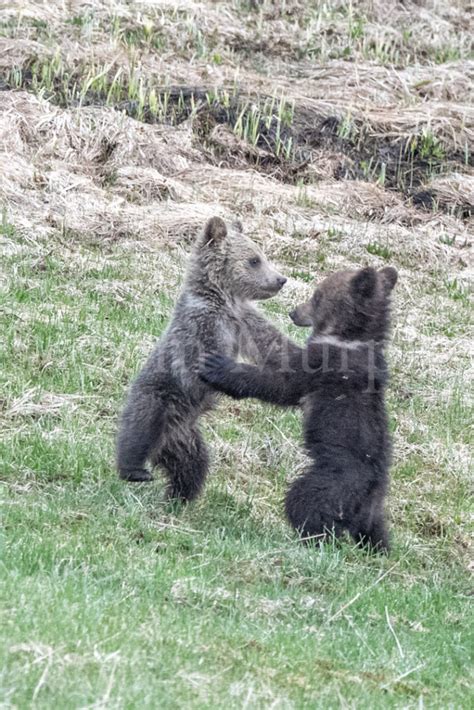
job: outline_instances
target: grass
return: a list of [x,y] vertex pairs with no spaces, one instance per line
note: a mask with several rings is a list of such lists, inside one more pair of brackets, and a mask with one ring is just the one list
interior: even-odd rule
[[[0,22],[0,36],[29,38],[53,44],[61,41],[61,33],[66,32],[76,40],[89,40],[93,34],[104,33],[127,50],[151,49],[160,54],[170,50],[184,57],[190,53],[193,59],[202,59],[219,64],[223,61],[243,61],[250,56],[257,55],[262,59],[283,52],[292,60],[316,59],[321,62],[335,60],[377,61],[381,65],[409,66],[418,62],[440,64],[469,57],[472,50],[468,31],[457,31],[456,24],[446,27],[445,18],[437,15],[437,8],[407,18],[405,13],[397,14],[395,6],[387,28],[387,15],[380,11],[354,12],[353,2],[307,4],[298,2],[276,7],[269,3],[227,3],[227,16],[210,14],[207,23],[202,21],[202,13],[192,7],[152,7],[143,4],[136,14],[130,13],[119,0],[109,12],[98,3],[87,12],[70,16],[58,28],[57,23],[20,14]],[[230,24],[230,32],[220,35],[218,21]],[[251,40],[243,43],[238,33],[231,32],[237,26]],[[442,22],[445,30],[440,32],[436,25]],[[282,33],[286,33],[285,42],[280,42]],[[463,8],[458,8],[461,22]],[[420,36],[422,28],[426,37]]]
[[[26,239],[4,217],[1,236],[6,249],[0,306],[4,344],[1,357],[1,446],[3,506],[2,667],[3,703],[8,707],[216,707],[227,703],[237,707],[466,707],[469,695],[469,581],[466,565],[467,478],[458,452],[470,442],[465,425],[470,406],[462,389],[462,366],[446,381],[447,402],[430,374],[409,376],[403,365],[407,355],[396,345],[390,409],[397,450],[391,501],[395,545],[390,559],[370,557],[345,543],[320,550],[300,546],[282,518],[282,500],[288,479],[301,464],[299,415],[247,403],[223,403],[204,425],[216,459],[206,492],[196,504],[176,511],[163,504],[161,482],[133,488],[118,481],[113,470],[113,439],[125,386],[166,323],[177,289],[167,285],[176,267],[176,252],[162,252],[159,270],[146,249],[117,244],[107,251],[58,236],[47,241]],[[458,284],[447,280],[443,298],[450,299],[449,323],[463,322],[468,308]],[[284,308],[278,300],[268,303],[268,311],[285,328]],[[438,393],[427,407],[427,393]],[[407,387],[418,389],[405,397]],[[426,288],[434,288],[435,275]]]
[[229,90],[178,89],[165,86],[157,89],[157,76],[145,76],[132,57],[127,68],[113,66],[114,62],[99,64],[87,61],[78,66],[67,66],[58,51],[53,56],[32,62],[25,71],[16,66],[9,71],[6,78],[7,86],[13,89],[26,88],[38,96],[66,108],[80,106],[112,106],[139,121],[172,125],[178,125],[188,119],[195,120],[199,111],[208,114],[210,121],[228,124],[237,137],[251,145],[264,148],[277,162],[294,160],[295,150],[290,132],[294,114],[294,104],[283,95],[250,99],[240,96],[236,86]]
[[[109,11],[98,3],[84,14],[69,16],[52,22],[6,11],[0,33],[15,41],[40,42],[45,52],[23,52],[2,70],[1,84],[11,89],[24,88],[64,108],[110,105],[140,121],[176,126],[202,114],[195,127],[196,141],[211,153],[217,149],[207,135],[217,123],[227,125],[244,144],[240,149],[249,165],[293,183],[312,179],[307,163],[317,163],[320,156],[313,153],[323,143],[328,150],[348,155],[343,173],[410,195],[434,177],[458,170],[472,173],[472,120],[468,118],[469,97],[465,90],[466,68],[462,62],[469,60],[469,34],[452,29],[463,23],[463,4],[457,9],[460,19],[451,26],[443,21],[443,33],[435,32],[440,22],[436,9],[414,16],[410,25],[405,12],[391,15],[389,28],[373,7],[356,12],[351,1],[309,8],[304,3],[278,9],[266,3],[232,3],[227,9],[225,33],[221,16],[218,22],[209,5],[205,23],[192,8],[143,8],[135,14],[127,12],[119,0]],[[326,104],[333,87],[307,95],[304,84],[293,94],[300,70],[292,69],[287,80],[280,83],[273,62],[280,56],[302,62],[301,75],[304,82],[308,57],[328,66],[334,74],[334,86],[347,86],[339,106]],[[429,71],[424,78],[416,78],[421,65],[439,62],[459,62],[459,72],[454,76],[449,65],[438,81],[449,85],[445,96],[437,97],[437,82]],[[458,116],[442,114],[449,109],[438,101],[467,103]],[[357,64],[352,78],[343,75],[355,60],[368,68],[361,81]],[[188,63],[204,74],[197,83],[189,81]],[[87,53],[76,51],[81,42],[101,49]],[[383,101],[369,99],[370,93],[379,91],[390,95]],[[233,164],[236,156],[225,156],[218,150],[215,159],[219,165],[225,157]],[[370,61],[386,71],[380,75],[370,72]],[[424,101],[433,93],[437,100],[432,107],[425,108]],[[400,103],[390,116],[379,108]],[[431,198],[429,202],[436,211],[441,207]],[[334,177],[341,178],[341,170],[334,167]],[[419,108],[417,119],[410,110]],[[440,205],[449,212],[453,205]],[[261,76],[255,82],[255,67]],[[354,94],[351,87],[362,85]]]
[[367,244],[366,248],[368,253],[372,255],[379,256],[386,260],[390,260],[392,254],[389,248],[377,242],[372,242]]
[[[2,514],[0,613],[0,708],[22,708],[303,708],[466,708],[472,696],[472,568],[469,537],[472,398],[468,390],[472,320],[467,264],[473,200],[470,36],[465,27],[468,5],[461,1],[446,14],[442,4],[257,2],[242,0],[181,5],[91,0],[85,10],[26,2],[19,13],[12,3],[0,13],[0,172],[0,483]],[[114,439],[125,390],[167,324],[178,294],[191,238],[206,219],[213,214],[239,218],[289,279],[283,291],[261,308],[284,331],[303,344],[308,333],[291,325],[287,312],[310,294],[315,280],[336,269],[392,263],[400,272],[395,297],[388,410],[395,449],[389,505],[394,550],[389,558],[370,557],[346,541],[319,549],[302,546],[283,518],[283,499],[289,482],[306,465],[301,446],[301,413],[224,399],[202,425],[214,459],[206,489],[197,503],[182,509],[165,504],[160,473],[153,484],[134,486],[120,482],[114,469]]]
[[[159,86],[159,77],[145,74],[134,56],[129,57],[128,67],[116,66],[115,61],[100,64],[89,60],[69,66],[57,50],[53,56],[32,61],[25,71],[16,65],[6,74],[6,85],[12,89],[24,88],[65,108],[88,106],[110,106],[138,120],[153,124],[178,125],[188,120],[195,121],[199,113],[206,117],[195,125],[199,139],[204,145],[209,142],[208,133],[215,123],[228,125],[236,136],[253,148],[258,147],[264,151],[263,155],[250,153],[247,159],[265,173],[269,164],[281,174],[288,171],[286,179],[292,182],[300,172],[304,178],[308,155],[307,134],[315,123],[322,122],[318,110],[309,118],[307,106],[296,116],[299,125],[295,125],[295,102],[281,92],[279,96],[247,96],[234,85],[230,90]],[[325,138],[336,149],[352,156],[353,165],[349,172],[352,177],[362,177],[383,187],[387,183],[389,187],[408,192],[434,176],[448,172],[454,159],[462,170],[471,163],[468,149],[463,150],[456,146],[448,156],[441,140],[426,128],[414,127],[411,134],[380,139],[375,129],[364,119],[355,121],[350,113],[335,121],[334,131]],[[300,177],[297,184],[303,184]]]

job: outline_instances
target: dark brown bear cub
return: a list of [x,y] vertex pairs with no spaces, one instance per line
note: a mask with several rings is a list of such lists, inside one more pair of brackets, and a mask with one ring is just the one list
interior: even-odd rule
[[[202,364],[201,376],[217,389],[235,398],[254,397],[267,402],[283,405],[304,404],[304,432],[306,449],[313,463],[291,486],[286,497],[286,513],[290,522],[305,539],[323,540],[329,535],[339,536],[347,530],[355,541],[374,550],[388,552],[389,542],[384,509],[390,461],[390,442],[385,404],[387,373],[384,350],[390,322],[389,309],[391,292],[397,280],[397,271],[390,266],[377,271],[370,267],[355,271],[342,271],[327,277],[317,288],[309,302],[299,305],[290,315],[296,326],[313,326],[304,359],[297,360],[291,355],[280,369],[239,364],[229,358],[218,355],[207,355]],[[338,377],[335,368],[334,348],[339,350],[338,372],[346,370],[346,376]]]

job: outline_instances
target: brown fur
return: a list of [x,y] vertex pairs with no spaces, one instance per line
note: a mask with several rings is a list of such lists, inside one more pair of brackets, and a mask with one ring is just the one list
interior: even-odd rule
[[286,339],[250,304],[250,300],[265,299],[277,293],[286,281],[268,262],[256,244],[243,234],[240,222],[229,225],[216,216],[207,223],[193,250],[183,290],[177,302],[171,322],[131,387],[121,420],[117,444],[117,465],[121,478],[131,481],[151,481],[151,473],[145,466],[147,461],[163,470],[168,479],[170,497],[191,501],[200,492],[208,469],[208,452],[198,427],[198,418],[215,405],[215,394],[198,376],[198,356],[205,351],[223,352],[234,357],[240,354],[257,362],[272,349],[276,352],[287,345]]
[[326,278],[317,288],[309,301],[298,306],[291,315],[295,324],[314,328],[304,353],[290,353],[285,367],[276,368],[272,363],[259,367],[236,363],[228,357],[210,355],[205,357],[201,366],[201,376],[218,390],[236,398],[255,397],[267,402],[283,405],[304,404],[304,426],[306,450],[312,461],[306,472],[293,483],[286,496],[286,512],[289,520],[305,539],[324,540],[329,533],[338,536],[347,530],[356,541],[375,550],[388,551],[389,541],[384,512],[391,449],[384,398],[387,377],[384,348],[389,326],[389,299],[398,276],[394,268],[388,267],[377,272],[371,268],[336,273]]

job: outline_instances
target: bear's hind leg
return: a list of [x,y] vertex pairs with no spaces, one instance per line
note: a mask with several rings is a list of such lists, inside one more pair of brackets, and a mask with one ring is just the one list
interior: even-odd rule
[[304,541],[308,542],[312,540],[319,542],[327,541],[332,536],[339,538],[343,532],[343,528],[336,515],[330,514],[328,507],[329,500],[322,501],[320,488],[317,484],[313,473],[309,471],[299,477],[291,486],[286,495],[285,506],[286,515],[290,523],[298,532]]
[[196,498],[199,494],[205,482],[209,466],[209,457],[206,445],[198,428],[190,428],[178,437],[171,437],[162,448],[157,459],[156,463],[163,468],[168,479],[168,485],[167,494],[168,498],[188,502]]
[[383,516],[378,516],[371,521],[370,525],[366,527],[362,526],[354,533],[352,535],[357,543],[364,547],[369,547],[371,551],[379,553],[388,554],[390,551],[390,541],[388,531]]
[[162,401],[136,384],[123,412],[117,439],[117,466],[120,477],[124,480],[132,482],[152,481],[154,476],[144,467],[153,447],[159,439],[163,428]]

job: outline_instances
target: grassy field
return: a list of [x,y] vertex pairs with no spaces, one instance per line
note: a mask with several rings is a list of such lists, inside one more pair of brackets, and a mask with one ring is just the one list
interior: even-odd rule
[[[470,544],[472,415],[472,303],[470,295],[473,190],[473,72],[466,3],[418,2],[104,2],[6,4],[0,15],[0,470],[2,501],[0,699],[1,708],[467,708],[472,701],[472,548]],[[389,558],[371,557],[345,543],[320,550],[301,546],[283,518],[283,498],[288,483],[302,468],[300,413],[225,399],[203,425],[213,453],[212,472],[202,498],[183,510],[163,503],[163,482],[134,486],[121,484],[114,470],[114,435],[126,387],[168,322],[181,282],[189,246],[203,222],[211,215],[237,216],[290,280],[279,296],[263,306],[267,315],[292,337],[301,338],[285,314],[325,272],[348,266],[394,264],[401,275],[395,293],[389,411],[395,451],[389,507],[395,548]]]

